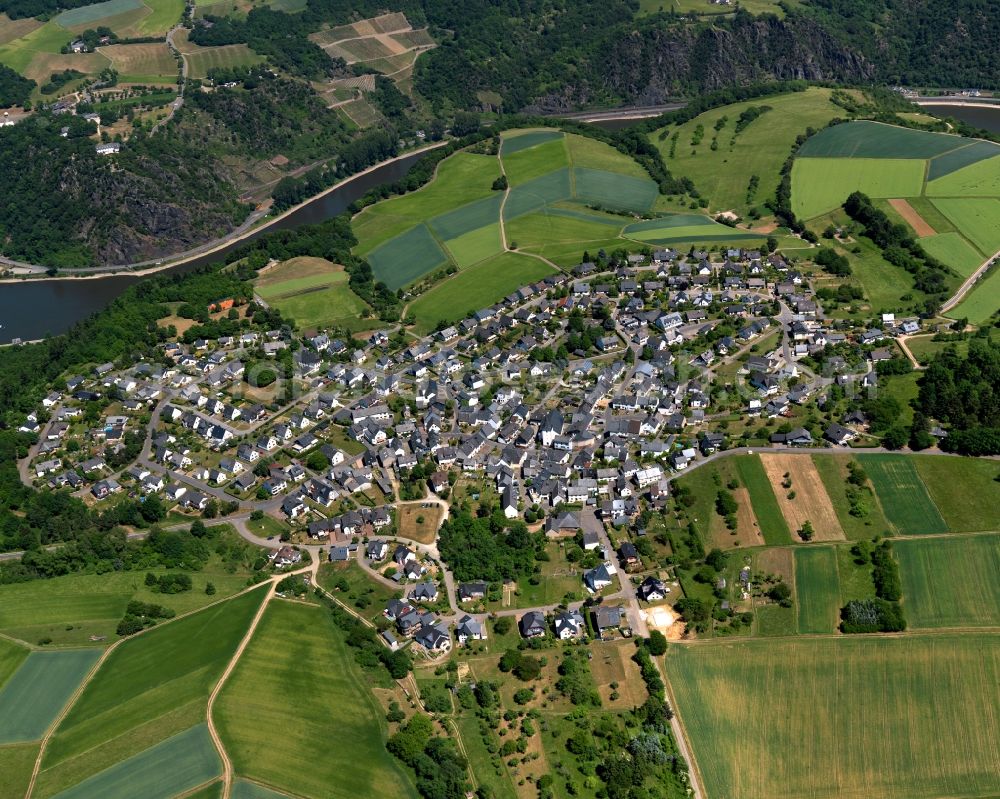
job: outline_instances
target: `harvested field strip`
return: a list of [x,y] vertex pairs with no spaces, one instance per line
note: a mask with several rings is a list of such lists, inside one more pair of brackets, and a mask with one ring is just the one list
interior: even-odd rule
[[900,540],[894,544],[893,550],[900,567],[907,620],[910,626],[916,628],[966,627],[977,626],[1000,626],[1000,536],[958,536],[950,538]]
[[905,199],[896,199],[888,199],[889,203],[912,228],[918,237],[923,237],[934,236],[936,232],[910,205]]
[[762,535],[766,543],[771,546],[791,543],[792,539],[789,529],[776,499],[769,480],[758,455],[736,458],[736,465],[742,483],[748,489]]
[[221,774],[222,767],[206,725],[200,724],[89,778],[76,786],[57,795],[58,799],[90,799],[95,796],[104,799],[132,799],[137,796],[146,799],[166,799],[191,790]]
[[0,45],[6,44],[21,38],[41,26],[42,23],[33,18],[23,18],[15,20],[11,20],[6,14],[0,13]]
[[892,126],[870,121],[857,121],[826,128],[808,139],[799,150],[800,157],[847,158],[869,158],[924,159],[934,157],[966,145],[974,141],[961,137]]
[[0,743],[24,742],[40,739],[100,656],[101,651],[96,648],[64,651],[32,652],[8,681],[0,693]]
[[[827,541],[844,540],[845,536],[815,465],[809,456],[764,454],[759,457],[769,480],[778,504],[790,530],[794,533],[802,528],[807,520],[813,525],[815,541]],[[790,480],[791,484],[789,488],[782,487],[782,483]],[[794,499],[787,498],[794,492]]]
[[918,474],[912,458],[902,455],[885,455],[863,454],[858,457],[869,477],[888,520],[897,532],[904,535],[938,533],[946,532],[948,528],[928,493]]
[[1000,680],[1000,635],[982,633],[974,635],[916,635],[877,638],[837,637],[696,644],[669,647],[666,664],[679,709],[702,773],[707,797],[767,797],[771,799],[932,799],[943,797],[992,797],[1000,792],[1000,701],[995,687]]
[[840,589],[836,550],[832,547],[810,547],[796,550],[794,554],[796,597],[798,604],[798,632],[803,633],[833,633],[836,627],[840,601]]

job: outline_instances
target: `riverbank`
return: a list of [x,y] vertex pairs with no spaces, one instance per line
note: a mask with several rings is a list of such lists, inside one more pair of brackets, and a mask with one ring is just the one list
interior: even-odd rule
[[[144,261],[131,266],[126,265],[89,269],[85,272],[48,275],[44,271],[36,276],[5,277],[0,279],[0,284],[15,284],[60,281],[72,281],[93,280],[124,276],[145,277],[166,270],[181,267],[190,262],[203,259],[268,230],[299,211],[373,172],[403,160],[410,159],[446,145],[449,141],[441,141],[412,150],[395,157],[375,164],[342,180],[261,224],[257,224],[263,217],[262,212],[256,211],[236,229],[225,236],[180,254],[165,257],[162,261]],[[1,261],[15,268],[48,269],[43,266],[5,260]]]

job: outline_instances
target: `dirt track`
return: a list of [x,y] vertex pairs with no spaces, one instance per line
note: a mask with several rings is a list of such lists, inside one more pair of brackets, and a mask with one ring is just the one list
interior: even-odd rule
[[[845,541],[845,536],[818,472],[811,458],[798,457],[794,455],[761,454],[761,462],[770,481],[783,515],[790,528],[794,539],[798,540],[796,533],[807,519],[814,527],[814,541]],[[782,486],[785,472],[790,475],[792,484],[789,489]],[[787,495],[794,490],[796,499],[788,500]]]

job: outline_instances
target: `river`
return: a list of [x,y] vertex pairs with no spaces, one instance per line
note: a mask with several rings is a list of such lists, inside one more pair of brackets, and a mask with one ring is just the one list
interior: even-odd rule
[[973,126],[996,133],[1000,133],[1000,106],[994,107],[979,107],[945,104],[927,104],[921,106],[922,110],[935,116],[942,117],[951,116]]
[[[0,343],[8,343],[15,337],[26,341],[64,332],[75,323],[106,307],[129,286],[145,278],[132,274],[90,279],[36,280],[0,284]],[[229,246],[162,271],[157,274],[186,272],[212,262],[223,261],[228,253],[265,232],[318,223],[338,215],[377,185],[399,181],[425,153],[413,153],[362,175],[311,201],[274,223]]]

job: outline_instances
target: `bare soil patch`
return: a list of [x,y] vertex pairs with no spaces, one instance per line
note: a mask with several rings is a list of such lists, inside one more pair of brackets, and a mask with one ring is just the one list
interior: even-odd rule
[[442,513],[441,508],[435,504],[428,507],[423,507],[419,504],[412,504],[399,507],[397,511],[398,536],[424,544],[430,544],[434,542]]
[[723,519],[713,511],[710,533],[713,545],[722,548],[757,546],[763,546],[765,542],[755,515],[748,490],[742,486],[731,492],[738,504],[736,535],[727,528]]
[[[760,458],[784,517],[795,539],[797,532],[807,520],[813,525],[815,541],[845,541],[845,535],[814,463],[808,456],[762,454]],[[790,475],[791,485],[788,489],[782,485],[786,473]],[[790,492],[794,492],[794,499],[787,499]]]
[[918,237],[924,237],[936,235],[936,232],[905,199],[889,199],[888,202],[903,218],[913,229]]

